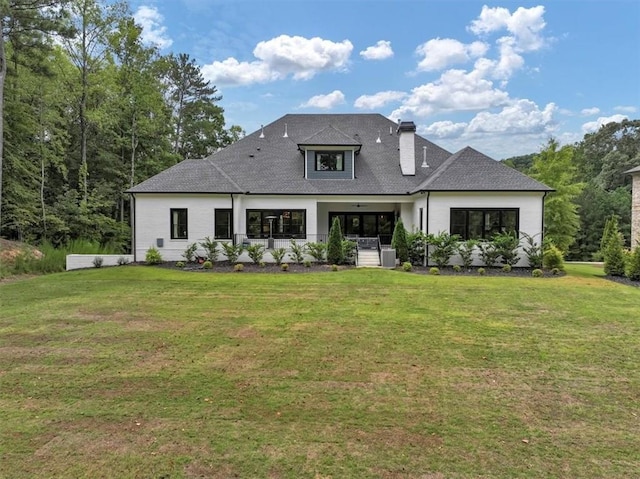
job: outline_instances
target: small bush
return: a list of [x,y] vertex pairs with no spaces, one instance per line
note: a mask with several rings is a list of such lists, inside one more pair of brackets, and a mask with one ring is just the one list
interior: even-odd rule
[[150,247],[147,251],[145,255],[145,262],[149,265],[155,265],[161,263],[163,260],[161,254],[158,249],[154,247]]
[[193,244],[189,244],[182,255],[188,263],[193,263],[195,259],[196,252],[198,247],[198,243],[191,243]]
[[259,264],[263,259],[265,246],[259,243],[251,244],[245,248],[250,258],[254,264]]
[[409,261],[414,265],[420,265],[424,263],[426,252],[427,242],[427,238],[426,234],[421,231],[415,231],[407,234],[407,241],[408,247]]
[[185,262],[181,261],[177,261],[179,262],[176,262],[175,266],[178,268],[184,268],[185,266]]
[[505,232],[503,233],[498,233],[493,236],[492,240],[494,244],[500,260],[502,264],[512,266],[516,265],[520,259],[518,255],[518,249],[520,245],[520,241],[516,232]]
[[203,269],[212,269],[213,265],[213,263],[211,261],[207,260],[202,264]]
[[338,271],[338,265],[334,264],[331,265],[331,270],[335,272],[336,271]]
[[543,270],[537,268],[532,271],[532,276],[537,278],[539,277],[543,277],[544,275],[544,274]]
[[428,235],[427,241],[433,248],[429,258],[437,267],[442,268],[448,264],[450,259],[457,250],[459,235],[451,235],[447,232],[441,232],[436,235]]
[[200,244],[205,251],[206,259],[213,263],[218,260],[219,252],[218,247],[219,245],[218,241],[216,241],[207,236],[203,240]]
[[507,263],[502,267],[502,271],[506,273],[510,273],[512,271],[512,267],[511,265]]
[[536,243],[534,236],[531,236],[523,232],[519,233],[522,235],[525,241],[523,248],[528,261],[529,266],[533,268],[541,268],[543,265],[543,257],[542,248],[540,244]]
[[342,241],[343,259],[344,263],[349,264],[355,264],[357,247],[357,243],[354,241],[346,239]]
[[431,267],[429,271],[429,274],[432,275],[440,275],[440,271],[438,267]]
[[396,250],[396,256],[402,264],[403,263],[409,261],[409,248],[407,234],[406,230],[404,226],[401,218],[398,219],[395,225],[392,237],[392,243],[391,241],[392,248]]
[[559,275],[560,273],[560,269],[556,268],[553,268],[551,271],[552,275]]
[[626,270],[626,275],[630,280],[635,281],[640,281],[640,246],[636,246],[633,251],[629,258]]
[[497,249],[495,244],[491,241],[479,241],[477,245],[479,252],[480,259],[484,267],[490,267],[494,266],[500,254]]
[[244,265],[241,263],[237,263],[236,265],[235,263],[234,270],[236,272],[242,272],[244,269]]
[[284,248],[276,248],[271,251],[271,254],[277,266],[281,264],[286,253],[286,249]]
[[304,260],[304,245],[299,245],[294,239],[290,239],[290,251],[289,255],[292,260],[297,264],[301,264]]
[[341,225],[338,217],[335,217],[329,232],[329,236],[327,248],[327,261],[333,264],[342,264],[344,260],[344,252],[342,244],[342,236]]
[[402,264],[402,269],[406,272],[411,272],[412,270],[412,265],[411,263],[407,261]]
[[483,267],[479,268],[478,269],[477,271],[480,276],[484,276],[486,273],[486,272],[485,268],[481,268]]
[[327,246],[325,243],[317,242],[306,243],[305,247],[307,251],[315,260],[319,262],[323,262],[325,258],[326,250],[327,252]]
[[543,257],[543,265],[545,269],[551,270],[557,268],[560,270],[564,270],[564,260],[562,252],[554,245],[550,245],[544,252]]
[[98,256],[96,256],[93,261],[92,263],[95,268],[101,268],[103,264],[104,259],[102,257]]
[[460,265],[456,264],[452,266],[453,270],[453,271],[457,273],[462,271],[462,267]]
[[129,263],[129,259],[123,256],[120,256],[117,261],[117,264],[120,266],[126,265]]
[[604,270],[607,275],[616,276],[625,276],[625,267],[626,265],[622,234],[616,230],[612,233],[605,246],[604,253]]
[[235,245],[229,242],[222,242],[221,245],[223,249],[225,255],[230,263],[235,263],[238,259],[238,258],[242,253],[244,248],[241,243]]
[[280,266],[282,271],[286,272],[287,271],[289,270],[289,264],[287,263],[282,263]]
[[260,261],[258,264],[258,265],[260,268],[264,268],[266,267],[266,263],[264,261]]
[[306,268],[310,268],[311,266],[311,262],[310,260],[306,260],[304,261],[304,265]]
[[473,262],[473,253],[479,241],[474,239],[470,239],[457,244],[457,251],[462,261],[463,265],[465,269],[469,269]]

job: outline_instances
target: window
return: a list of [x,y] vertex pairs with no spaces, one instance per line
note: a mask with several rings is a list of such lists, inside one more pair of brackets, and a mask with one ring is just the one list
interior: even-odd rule
[[187,213],[187,209],[170,209],[171,239],[188,239]]
[[247,210],[247,235],[251,238],[267,238],[271,235],[275,238],[306,238],[306,210]]
[[232,239],[232,209],[215,209],[215,222],[214,235],[215,239]]
[[316,152],[316,171],[344,171],[344,152]]
[[452,208],[450,211],[450,233],[458,235],[464,240],[469,239],[489,239],[497,233],[506,232],[517,232],[519,228],[519,209],[462,209]]

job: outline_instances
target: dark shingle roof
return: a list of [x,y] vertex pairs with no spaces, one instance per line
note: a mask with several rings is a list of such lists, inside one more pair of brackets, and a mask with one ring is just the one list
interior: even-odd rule
[[[174,192],[179,193],[232,193],[326,195],[332,194],[395,195],[430,190],[503,190],[548,191],[550,188],[467,147],[454,155],[416,134],[415,139],[416,176],[402,176],[399,162],[397,124],[378,114],[288,114],[264,127],[264,139],[259,130],[203,160],[191,160],[185,161],[131,188],[130,193]],[[355,157],[355,180],[304,179],[304,155],[298,145],[310,146],[315,144],[350,146],[360,146],[360,152]],[[424,146],[426,149],[428,168],[422,168]]]
[[624,172],[627,174],[629,174],[640,173],[640,166],[633,168]]

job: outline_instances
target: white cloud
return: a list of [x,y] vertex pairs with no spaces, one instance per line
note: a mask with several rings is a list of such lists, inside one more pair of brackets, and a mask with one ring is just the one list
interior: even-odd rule
[[477,35],[487,34],[497,32],[505,29],[513,36],[513,45],[516,51],[537,51],[545,45],[545,40],[541,33],[546,25],[543,16],[545,12],[544,6],[538,6],[530,8],[519,7],[512,15],[507,8],[500,7],[492,8],[485,5],[482,9],[481,13],[478,19],[474,20],[468,29],[473,33]]
[[597,107],[594,107],[590,108],[586,108],[581,110],[581,115],[586,116],[591,116],[596,115],[600,113],[600,109]]
[[364,59],[369,60],[383,60],[392,57],[394,53],[391,47],[391,42],[389,41],[381,40],[376,43],[376,45],[367,47],[366,49],[360,52],[360,54]]
[[467,128],[468,124],[463,122],[455,123],[449,120],[445,121],[434,122],[422,130],[423,133],[430,137],[443,138],[453,138],[461,136]]
[[617,111],[624,113],[628,113],[633,114],[631,113],[635,113],[639,110],[636,107],[632,106],[618,106],[614,107],[614,110]]
[[620,122],[629,118],[625,115],[620,114],[616,114],[608,117],[600,117],[596,120],[591,122],[584,123],[582,126],[582,130],[584,134],[591,133],[597,131],[600,127],[609,123],[616,122]]
[[354,107],[359,109],[374,110],[378,109],[391,102],[398,101],[402,99],[408,95],[404,92],[398,91],[382,91],[384,92],[379,92],[373,95],[363,95],[357,98],[354,103]]
[[400,107],[391,114],[390,118],[403,118],[415,116],[424,117],[440,112],[467,110],[482,110],[505,105],[509,103],[509,95],[505,91],[495,88],[492,82],[484,78],[482,70],[477,69],[471,72],[460,70],[449,70],[443,73],[438,80],[414,88]]
[[426,71],[441,70],[451,65],[456,64],[464,63],[472,59],[483,56],[487,51],[489,47],[486,43],[477,41],[470,44],[464,44],[455,39],[443,38],[445,39],[437,38],[428,41],[416,48],[416,53],[424,57],[418,64],[418,71]]
[[169,47],[173,44],[173,40],[168,36],[166,26],[163,25],[164,19],[163,15],[161,15],[156,7],[141,5],[133,15],[135,22],[142,27],[142,32],[141,36],[142,40],[145,44],[151,44],[161,49],[165,49]]
[[203,74],[206,78],[214,83],[225,84],[239,84],[246,85],[254,83],[263,83],[283,79],[290,75],[297,80],[309,80],[321,71],[346,70],[353,47],[350,41],[346,40],[338,43],[316,37],[309,39],[298,36],[282,35],[267,41],[259,42],[252,53],[259,60],[250,62],[241,62],[231,57],[223,61],[216,61],[202,68]]
[[323,109],[327,110],[339,105],[345,103],[345,97],[343,93],[339,90],[335,90],[329,94],[323,95],[317,95],[312,97],[308,101],[301,105],[302,108],[312,107],[313,108]]
[[523,99],[517,101],[510,105],[505,107],[499,113],[482,112],[478,113],[470,122],[467,129],[467,133],[488,133],[511,134],[531,134],[550,133],[555,126],[553,115],[557,108],[554,103],[548,103],[542,111],[535,102],[529,100]]

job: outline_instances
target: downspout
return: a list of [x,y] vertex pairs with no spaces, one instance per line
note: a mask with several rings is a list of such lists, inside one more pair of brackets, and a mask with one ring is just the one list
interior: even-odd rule
[[544,219],[545,213],[545,199],[548,193],[549,192],[545,191],[542,198],[542,210],[541,231],[541,236],[540,245],[541,249],[543,247],[544,235],[544,229],[545,223]]
[[[430,191],[427,192],[426,205],[426,210],[425,215],[426,213],[425,224],[425,235],[429,235],[429,207]],[[428,246],[425,241],[425,249],[424,262],[423,266],[427,268],[428,258]]]
[[235,222],[234,199],[233,193],[230,193],[231,207],[232,212],[231,225],[231,230],[232,242],[235,246],[235,230],[234,226]]
[[133,263],[137,262],[136,245],[136,214],[135,199],[135,195],[131,193],[131,202],[130,206],[131,210],[132,237],[132,243]]

